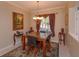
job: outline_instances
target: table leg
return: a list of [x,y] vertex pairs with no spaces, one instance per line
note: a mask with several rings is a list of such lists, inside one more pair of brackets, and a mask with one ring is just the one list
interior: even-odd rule
[[43,55],[45,58],[46,54],[46,43],[47,42],[43,41]]
[[24,51],[25,49],[25,37],[26,36],[22,35],[22,47]]
[[14,46],[16,42],[15,38],[15,34],[14,34],[13,38],[14,42]]

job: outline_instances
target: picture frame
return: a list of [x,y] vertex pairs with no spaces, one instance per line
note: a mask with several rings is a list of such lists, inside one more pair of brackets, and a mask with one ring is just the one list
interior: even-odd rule
[[13,13],[13,30],[19,30],[23,29],[23,20],[24,18],[23,14],[18,13],[14,12]]

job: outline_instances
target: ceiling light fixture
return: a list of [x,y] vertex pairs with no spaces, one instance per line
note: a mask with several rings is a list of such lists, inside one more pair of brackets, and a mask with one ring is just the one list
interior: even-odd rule
[[37,2],[37,13],[38,15],[33,17],[34,20],[39,20],[43,19],[43,17],[39,17],[39,10],[38,12],[39,8],[39,1],[35,1]]

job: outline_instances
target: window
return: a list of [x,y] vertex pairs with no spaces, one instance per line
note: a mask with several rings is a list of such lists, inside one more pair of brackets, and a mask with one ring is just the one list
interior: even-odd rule
[[79,38],[79,30],[78,32],[79,28],[79,23],[78,25],[79,19],[79,10],[78,12],[77,8],[73,7],[74,8],[69,8],[69,34],[73,37],[78,40]]
[[48,31],[49,33],[50,29],[49,18],[49,16],[45,18],[43,16],[43,20],[42,18],[40,26],[40,31]]

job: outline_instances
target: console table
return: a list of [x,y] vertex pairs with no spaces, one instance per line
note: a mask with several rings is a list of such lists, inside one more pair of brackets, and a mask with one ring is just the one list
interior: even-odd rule
[[24,38],[23,34],[18,34],[14,33],[13,37],[14,45],[16,44],[16,37],[21,37],[22,49],[25,50],[25,39],[22,38]]

